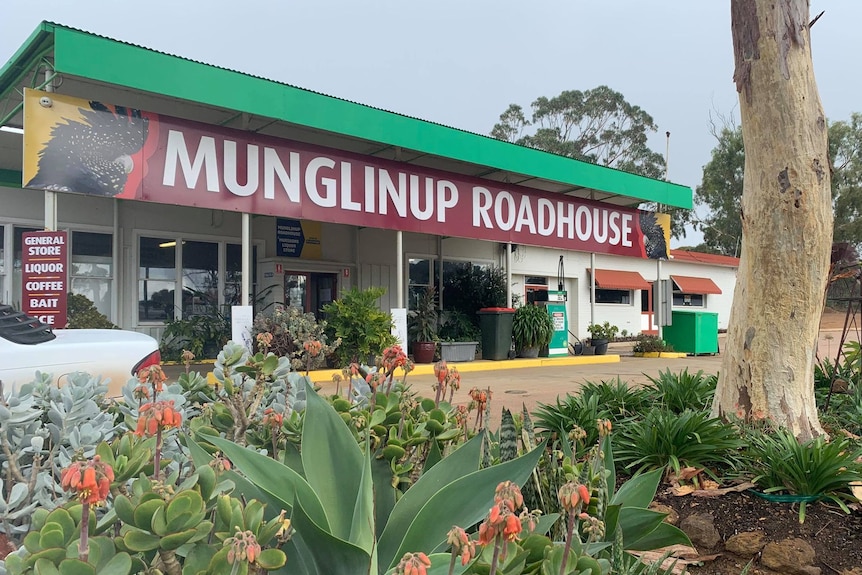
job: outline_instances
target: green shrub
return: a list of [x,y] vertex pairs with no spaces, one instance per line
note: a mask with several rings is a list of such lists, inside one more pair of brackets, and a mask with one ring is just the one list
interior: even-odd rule
[[213,308],[209,313],[191,316],[187,318],[179,319],[167,323],[160,342],[160,350],[163,360],[174,361],[180,361],[183,350],[189,350],[199,359],[213,359],[230,338],[230,323],[228,319]]
[[696,374],[690,374],[687,368],[677,374],[672,372],[668,369],[660,373],[657,378],[647,376],[650,381],[645,387],[652,402],[676,413],[681,413],[686,410],[704,410],[709,407],[715,392],[718,377],[705,375],[701,369]]
[[588,402],[593,396],[597,397],[597,404],[602,406],[610,414],[610,418],[613,422],[617,422],[625,418],[633,416],[646,410],[651,405],[647,392],[642,388],[633,388],[618,377],[614,380],[602,381],[598,383],[592,382],[586,382],[578,392]]
[[645,334],[642,333],[637,336],[635,345],[633,347],[633,352],[638,353],[668,352],[673,351],[673,346],[667,344],[660,338],[658,336]]
[[365,290],[353,288],[342,293],[341,298],[324,306],[323,310],[327,315],[328,323],[326,332],[331,341],[340,338],[342,343],[335,351],[335,357],[342,366],[353,362],[367,362],[370,355],[380,355],[384,349],[396,343],[396,338],[391,334],[392,326],[392,318],[390,314],[381,310],[376,302],[385,292],[385,288],[373,287]]
[[323,320],[318,322],[313,313],[304,313],[298,308],[276,305],[272,311],[258,313],[253,322],[252,333],[256,345],[256,336],[261,333],[270,333],[273,337],[269,347],[269,351],[280,357],[286,357],[290,360],[292,368],[296,370],[304,370],[308,368],[308,358],[303,346],[307,341],[319,341],[322,345],[321,352],[315,357],[311,358],[311,368],[316,369],[325,366],[326,358],[331,355],[340,344],[339,340],[330,343],[326,334],[327,322]]
[[736,464],[736,451],[743,445],[735,427],[727,424],[716,418],[710,418],[706,412],[688,410],[678,413],[664,409],[652,409],[641,420],[632,420],[622,424],[616,438],[615,455],[628,471],[637,472],[664,468],[678,475],[682,467],[708,468],[717,465],[733,468]]
[[119,329],[105,315],[99,312],[92,301],[84,295],[69,293],[67,297],[67,328],[74,329]]
[[[856,501],[849,491],[849,483],[862,481],[862,465],[858,460],[862,453],[859,449],[853,448],[848,438],[839,437],[829,441],[820,437],[801,443],[787,430],[779,429],[772,431],[750,431],[747,435],[749,446],[745,455],[746,466],[755,475],[753,480],[766,494],[784,493],[801,496],[815,496],[832,501],[841,507],[846,513],[850,512],[843,500]],[[804,521],[806,501],[802,501],[800,508],[800,522]]]
[[591,445],[595,445],[599,438],[596,422],[600,419],[610,419],[612,415],[607,406],[601,403],[598,395],[588,396],[567,394],[562,402],[558,396],[555,405],[547,404],[539,404],[533,414],[535,429],[550,433],[558,433],[563,437],[568,438],[574,452],[579,457],[585,455]]
[[554,332],[554,324],[545,307],[527,304],[517,309],[513,319],[513,337],[516,349],[521,350],[527,348],[540,348],[549,345]]

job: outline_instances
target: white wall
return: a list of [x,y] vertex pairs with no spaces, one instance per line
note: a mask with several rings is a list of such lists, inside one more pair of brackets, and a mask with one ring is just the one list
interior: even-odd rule
[[[284,266],[301,271],[327,271],[339,273],[339,288],[381,286],[388,291],[380,301],[381,309],[396,307],[396,231],[322,223],[322,260],[300,260],[292,258],[276,258],[275,217],[253,216],[253,236],[261,260],[284,262]],[[136,327],[137,239],[140,235],[164,235],[171,238],[183,235],[203,239],[239,242],[241,231],[240,213],[119,200],[120,254],[115,277],[120,278],[118,293],[121,310],[119,323],[125,327]],[[595,304],[596,318],[590,318],[589,277],[590,255],[586,253],[519,245],[513,255],[513,293],[523,296],[525,276],[540,276],[548,278],[549,289],[556,289],[559,255],[564,255],[565,288],[569,293],[568,312],[570,329],[580,337],[588,337],[587,326],[592,322],[609,322],[632,333],[640,332],[641,321],[641,293],[636,289],[629,305]],[[736,268],[670,260],[663,263],[662,274],[664,278],[674,274],[710,278],[722,289],[722,295],[706,295],[705,310],[719,313],[719,328],[726,329],[735,284]],[[59,193],[58,216],[61,228],[110,230],[113,225],[114,200]],[[0,223],[42,226],[44,194],[38,191],[0,188]],[[481,261],[504,265],[505,251],[500,243],[456,238],[443,238],[442,247],[444,259]],[[656,261],[601,254],[596,254],[596,268],[639,272],[648,283],[656,279]],[[408,285],[407,258],[412,257],[437,258],[439,245],[437,236],[404,232],[403,239],[405,293]],[[160,328],[145,328],[154,335],[158,335]],[[7,271],[12,266],[11,256],[7,255]]]

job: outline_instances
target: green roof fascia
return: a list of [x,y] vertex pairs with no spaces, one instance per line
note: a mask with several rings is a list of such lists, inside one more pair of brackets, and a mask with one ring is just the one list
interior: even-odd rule
[[38,26],[10,59],[0,69],[0,99],[4,98],[10,91],[16,89],[26,75],[34,70],[40,59],[50,53],[53,48],[53,33],[55,26],[49,23],[43,22]]
[[0,169],[0,186],[15,188],[22,188],[22,173],[19,171]]
[[332,97],[277,82],[131,45],[58,25],[54,27],[55,45],[55,68],[59,72],[147,92],[271,118],[316,129],[345,135],[520,174],[681,208],[692,209],[692,192],[690,188],[556,155]]

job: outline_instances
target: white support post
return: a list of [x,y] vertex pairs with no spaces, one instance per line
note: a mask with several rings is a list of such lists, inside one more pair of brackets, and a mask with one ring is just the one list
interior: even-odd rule
[[443,309],[443,265],[444,261],[443,252],[443,236],[437,236],[437,244],[439,268],[437,291],[438,303],[438,308],[441,312]]
[[591,252],[590,257],[590,298],[590,325],[596,324],[595,314],[596,284],[595,280],[596,270],[596,254]]
[[399,308],[406,307],[404,303],[404,284],[403,239],[403,232],[399,230],[396,233],[396,273],[397,277],[396,282],[396,305],[394,306]]
[[242,213],[242,244],[241,248],[242,252],[241,264],[242,268],[241,275],[241,305],[251,305],[251,287],[252,283],[251,272],[252,268],[251,261],[252,243],[251,214],[247,213]]
[[[47,231],[57,231],[57,192],[45,190],[44,193],[44,226]],[[52,82],[55,72],[50,69],[45,71],[45,78],[46,82],[45,87],[45,92],[54,92],[54,87]]]
[[506,245],[506,280],[507,296],[506,307],[511,307],[513,294],[512,289],[512,243],[508,242]]

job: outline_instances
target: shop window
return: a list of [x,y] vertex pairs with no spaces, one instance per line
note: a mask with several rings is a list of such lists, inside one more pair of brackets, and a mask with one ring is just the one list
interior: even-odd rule
[[631,290],[601,289],[596,287],[595,291],[596,297],[596,303],[607,304],[611,304],[630,305],[632,301],[632,294]]
[[548,291],[548,277],[530,276],[526,276],[524,281],[525,283],[525,293],[524,295],[526,303],[534,303],[535,299],[534,294],[538,291]]
[[139,247],[139,290],[138,319],[142,322],[162,322],[174,319],[174,299],[176,287],[176,240],[164,238],[141,237]]
[[412,258],[408,260],[408,309],[414,309],[419,294],[431,285],[432,277],[432,260],[428,259],[416,259]]
[[93,302],[97,310],[111,319],[113,268],[112,234],[73,231],[71,235],[71,250],[70,285],[72,293],[83,295]]
[[206,315],[217,311],[219,278],[218,243],[195,241],[184,241],[181,246],[182,258],[182,310],[183,318],[187,318],[197,315]]
[[673,306],[690,307],[705,307],[705,294],[688,294],[677,292],[673,292]]

